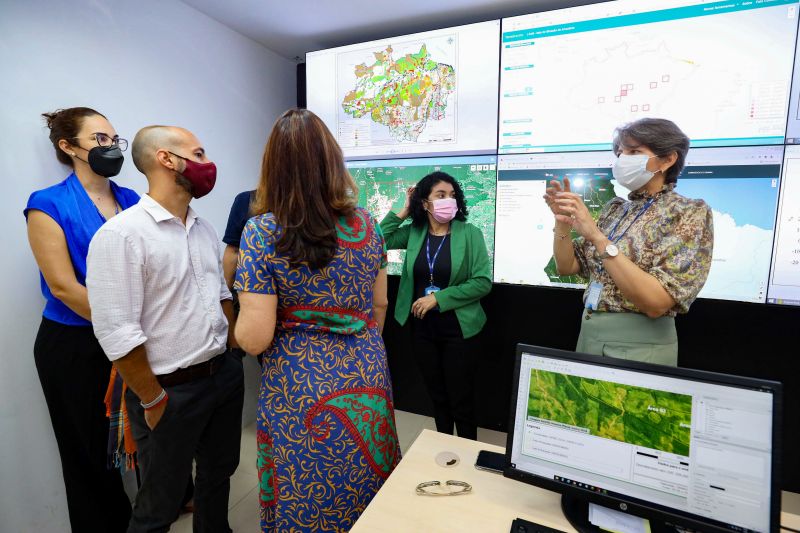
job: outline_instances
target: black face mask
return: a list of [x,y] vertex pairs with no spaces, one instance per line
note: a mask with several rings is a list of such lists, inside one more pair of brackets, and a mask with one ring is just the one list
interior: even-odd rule
[[92,171],[98,175],[106,177],[112,177],[118,175],[124,162],[124,156],[118,146],[101,147],[97,146],[88,151],[88,163]]

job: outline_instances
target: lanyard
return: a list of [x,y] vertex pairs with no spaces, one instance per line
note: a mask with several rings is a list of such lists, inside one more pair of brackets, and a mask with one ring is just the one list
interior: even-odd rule
[[431,287],[434,283],[434,268],[436,261],[444,243],[447,238],[447,233],[440,242],[432,260],[430,254],[430,235],[429,233],[426,243],[426,254],[427,262],[429,269]]
[[654,202],[656,198],[652,198],[645,203],[645,204],[630,224],[625,229],[622,233],[616,236],[616,232],[620,223],[624,220],[628,213],[631,204],[626,205],[624,212],[611,231],[608,236],[608,239],[612,241],[615,245],[623,237],[632,226],[649,208]]
[[[626,227],[624,231],[618,235],[616,235],[616,231],[621,223],[626,217],[632,204],[631,203],[627,204],[623,213],[612,229],[607,238],[615,244],[618,243],[621,239],[638,219],[645,213],[654,202],[656,198],[652,198],[645,203],[645,204],[630,224]],[[601,262],[598,266],[597,271],[599,275],[604,269]]]

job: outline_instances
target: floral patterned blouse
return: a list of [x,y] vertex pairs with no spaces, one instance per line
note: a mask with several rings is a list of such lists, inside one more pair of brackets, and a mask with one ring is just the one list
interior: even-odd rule
[[[617,225],[616,235],[624,234],[616,244],[621,252],[643,270],[656,278],[677,304],[667,312],[665,316],[674,316],[679,313],[686,313],[705,283],[711,266],[713,246],[713,221],[711,208],[702,200],[690,199],[674,192],[675,184],[666,184],[657,194],[651,195],[645,192],[630,192],[628,201],[617,197],[606,204],[599,215],[597,222],[599,229],[608,236]],[[602,262],[594,245],[580,236],[573,243],[576,257],[580,266],[580,275],[603,284],[598,311],[642,313],[633,303],[625,298],[610,276],[602,267]],[[634,222],[638,214],[650,199],[653,204]]]

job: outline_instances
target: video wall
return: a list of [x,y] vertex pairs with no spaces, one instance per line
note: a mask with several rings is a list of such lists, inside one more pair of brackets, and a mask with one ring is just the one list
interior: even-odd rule
[[[443,170],[457,178],[466,192],[470,221],[483,230],[494,264],[495,283],[582,288],[587,280],[557,275],[552,256],[553,217],[542,198],[548,180],[568,177],[595,216],[611,198],[629,193],[612,179],[612,133],[617,126],[646,116],[672,119],[691,138],[692,147],[675,191],[685,196],[704,199],[713,209],[715,239],[711,273],[700,297],[760,303],[800,305],[800,68],[795,69],[800,0],[719,1],[655,0],[618,0],[443,29],[308,53],[306,57],[307,107],[319,115],[338,138],[359,188],[359,201],[379,219],[403,205],[405,189],[433,170]],[[390,255],[390,273],[399,274],[403,254]]]

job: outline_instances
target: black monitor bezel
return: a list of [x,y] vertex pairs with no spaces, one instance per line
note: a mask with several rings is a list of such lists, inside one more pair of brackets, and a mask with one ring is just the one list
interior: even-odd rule
[[778,532],[780,527],[780,504],[781,500],[780,483],[782,384],[774,381],[675,367],[664,366],[529,345],[519,343],[516,352],[506,448],[506,466],[503,476],[549,490],[582,498],[589,502],[620,510],[620,504],[625,504],[624,512],[645,518],[659,520],[699,531],[729,532],[742,530],[735,525],[718,525],[701,516],[678,510],[674,510],[624,495],[604,495],[520,470],[512,466],[512,456],[520,378],[521,359],[523,353],[570,361],[708,383],[758,390],[771,391],[773,400],[770,514],[770,533]]

